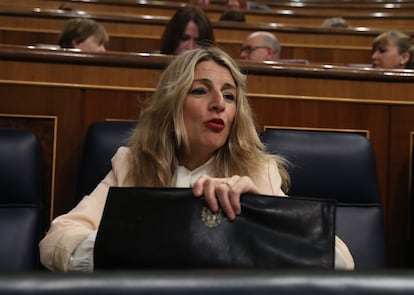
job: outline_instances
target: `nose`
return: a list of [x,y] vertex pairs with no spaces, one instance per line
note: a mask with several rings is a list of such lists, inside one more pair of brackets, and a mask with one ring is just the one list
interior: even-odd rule
[[191,39],[189,42],[189,48],[191,49],[195,49],[196,47],[196,41],[195,43],[194,39]]
[[233,8],[239,8],[240,6],[240,5],[239,1],[235,0],[229,0],[227,3],[229,4],[227,5]]
[[225,100],[220,90],[215,90],[213,91],[212,92],[212,96],[211,109],[217,112],[221,112],[225,110]]
[[185,47],[187,50],[196,49],[194,48],[199,48],[199,46],[195,38],[190,38],[190,39],[186,41]]
[[247,59],[248,57],[248,53],[247,55],[246,51],[241,51],[240,54],[240,58],[243,59]]
[[371,56],[372,59],[374,59],[378,57],[378,51],[374,51]]

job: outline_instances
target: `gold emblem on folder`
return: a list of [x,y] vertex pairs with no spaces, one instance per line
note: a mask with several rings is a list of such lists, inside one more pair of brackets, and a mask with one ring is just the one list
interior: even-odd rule
[[210,228],[214,228],[218,226],[221,222],[222,217],[222,213],[220,209],[218,212],[214,213],[208,208],[206,207],[204,207],[201,214],[202,220],[202,221],[206,226]]

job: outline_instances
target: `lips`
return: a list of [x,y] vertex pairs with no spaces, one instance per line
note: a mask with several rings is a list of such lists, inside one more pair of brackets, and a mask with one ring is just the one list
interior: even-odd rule
[[210,129],[216,131],[220,131],[224,129],[225,128],[224,121],[222,119],[218,118],[214,118],[210,120],[204,122],[204,125]]

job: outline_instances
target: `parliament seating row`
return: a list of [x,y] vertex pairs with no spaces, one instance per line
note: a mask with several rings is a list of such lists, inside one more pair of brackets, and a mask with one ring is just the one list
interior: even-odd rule
[[[326,46],[307,44],[290,44],[282,43],[281,59],[297,60],[299,59],[306,60],[312,63],[344,65],[353,64],[366,64],[370,62],[371,47],[353,46],[342,47],[334,46]],[[19,28],[0,27],[0,44],[20,45],[44,47],[50,47],[57,46],[60,31],[56,30],[31,29]],[[155,52],[159,50],[160,46],[160,40],[159,36],[144,36],[136,35],[114,34],[110,36],[110,41],[105,48],[110,51],[135,52]],[[230,54],[233,58],[240,59],[239,52],[243,42],[221,40],[216,44]]]
[[[388,3],[371,1],[303,1],[259,1],[268,6],[273,10],[281,10],[298,12],[319,13],[324,15],[339,16],[343,14],[356,13],[362,14],[373,13],[382,13],[405,14],[414,9],[414,3],[407,1],[386,1]],[[190,3],[184,0],[168,1],[147,1],[144,3],[134,2],[130,0],[117,1],[111,0],[100,0],[95,2],[95,4],[103,3],[102,5],[86,6],[83,8],[90,8],[94,11],[106,12],[110,5],[115,6],[118,12],[132,13],[128,6],[135,5],[140,5],[165,6],[164,12],[160,11],[163,15],[172,16],[167,10],[175,9],[179,6],[186,5],[190,5]],[[56,8],[61,7],[67,9],[77,9],[83,7],[80,5],[86,5],[86,1],[79,0],[75,1],[71,0],[66,1],[56,0],[23,0],[13,3],[14,6],[25,7]],[[201,5],[202,9],[223,11],[224,9],[228,9],[226,1],[218,1],[212,0],[208,6]],[[246,11],[246,13],[253,13],[256,11]]]
[[[414,107],[412,97],[408,96],[414,77],[410,71],[389,71],[331,66],[267,64],[259,65],[240,61],[241,68],[248,74],[248,93],[260,130],[267,126],[316,129],[351,130],[367,133],[375,151],[380,189],[384,206],[385,224],[391,265],[404,265],[408,259],[407,238],[409,214],[410,180],[412,166],[410,153],[414,140],[414,121],[412,114]],[[159,55],[144,55],[118,52],[90,53],[38,49],[14,46],[0,46],[0,56],[2,63],[0,70],[0,92],[7,94],[0,102],[0,108],[5,122],[34,122],[46,142],[47,166],[51,172],[48,183],[49,218],[65,212],[71,208],[76,185],[76,178],[83,137],[90,123],[97,120],[114,119],[136,120],[140,110],[149,100],[162,71],[172,57]]]
[[[88,17],[96,20],[103,24],[110,35],[149,36],[147,37],[161,36],[164,29],[170,18],[165,16],[98,13],[79,11],[67,11],[51,9],[0,8],[0,27],[50,30],[60,30],[65,26],[66,22],[69,18],[80,17]],[[310,27],[292,26],[280,23],[260,23],[256,24],[240,23],[235,26],[233,23],[212,21],[215,35],[217,41],[236,42],[240,42],[250,33],[259,30],[264,30],[272,32],[279,38],[282,43],[295,44],[306,44],[336,46],[336,47],[359,46],[370,47],[375,37],[384,30],[367,28],[361,29],[356,28],[346,29],[330,29],[318,27]],[[413,33],[409,30],[404,30],[408,35]]]
[[414,3],[406,1],[403,2],[399,1],[389,1],[385,2],[373,1],[301,1],[287,1],[259,1],[274,9],[290,9],[295,11],[318,12],[322,12],[329,13],[334,16],[339,15],[344,11],[363,12],[387,12],[398,13],[411,11],[414,7]]
[[[128,1],[100,0],[95,1],[77,0],[73,0],[69,2],[68,6],[75,10],[82,10],[90,12],[103,13],[121,13],[133,15],[147,15],[172,16],[178,7],[182,6],[184,3],[164,2],[137,2],[132,0]],[[320,26],[325,19],[332,16],[337,16],[327,12],[321,11],[317,12],[297,11],[290,9],[280,9],[268,11],[260,11],[244,10],[247,23],[266,23],[264,22],[279,23],[300,26],[316,27]],[[401,10],[398,12],[366,12],[360,11],[342,12],[341,16],[345,17],[354,27],[368,27],[386,29],[396,28],[402,30],[412,30],[414,19],[410,11]],[[211,5],[203,8],[212,21],[218,21],[224,8],[221,6],[215,6]]]
[[[242,42],[249,32],[260,29],[273,31],[282,43],[282,58],[294,60],[300,59],[307,60],[312,63],[330,63],[340,65],[370,64],[371,45],[372,41],[382,31],[378,30],[359,30],[355,29],[343,30],[336,30],[320,28],[306,28],[283,26],[276,26],[258,27],[247,24],[243,27],[236,30],[230,25],[215,22],[215,28],[218,44],[235,58],[239,57],[239,50]],[[36,44],[40,43],[53,44],[57,42],[57,34],[63,27],[66,20],[71,17],[85,17],[85,14],[77,11],[68,12],[56,10],[49,10],[5,9],[0,11],[1,19],[0,43],[26,45],[31,41]],[[113,51],[150,52],[159,48],[159,38],[169,18],[141,16],[130,17],[101,14],[87,14],[86,17],[92,17],[102,22],[110,33],[112,41],[107,48]],[[55,1],[49,0],[43,0],[48,3]],[[120,26],[120,22],[125,25]]]
[[[159,47],[159,40],[157,36],[161,36],[168,19],[161,17],[136,16],[132,18],[123,16],[85,14],[80,12],[67,12],[58,10],[26,9],[0,9],[0,41],[4,44],[13,44],[26,45],[30,42],[36,44],[40,43],[53,44],[57,43],[57,34],[64,26],[67,19],[73,17],[92,17],[103,23],[111,36],[112,41],[108,46],[108,50],[119,51],[129,51],[134,52],[151,51]],[[312,63],[330,63],[340,65],[349,65],[369,64],[372,40],[382,31],[368,30],[360,31],[355,29],[345,30],[329,30],[322,28],[306,28],[268,25],[267,27],[244,24],[246,26],[234,30],[231,25],[218,22],[214,25],[217,43],[234,57],[238,57],[241,44],[247,34],[256,30],[264,29],[274,32],[282,44],[282,59],[300,60],[306,60]]]

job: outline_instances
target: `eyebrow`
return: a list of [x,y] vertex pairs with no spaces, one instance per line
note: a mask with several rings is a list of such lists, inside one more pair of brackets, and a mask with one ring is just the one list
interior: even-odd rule
[[[195,79],[194,78],[193,83],[195,82],[199,82],[207,84],[212,84],[212,81],[210,79],[206,78],[201,78],[199,79]],[[236,86],[231,83],[225,82],[223,86],[225,87],[223,88],[231,88],[236,89]]]

